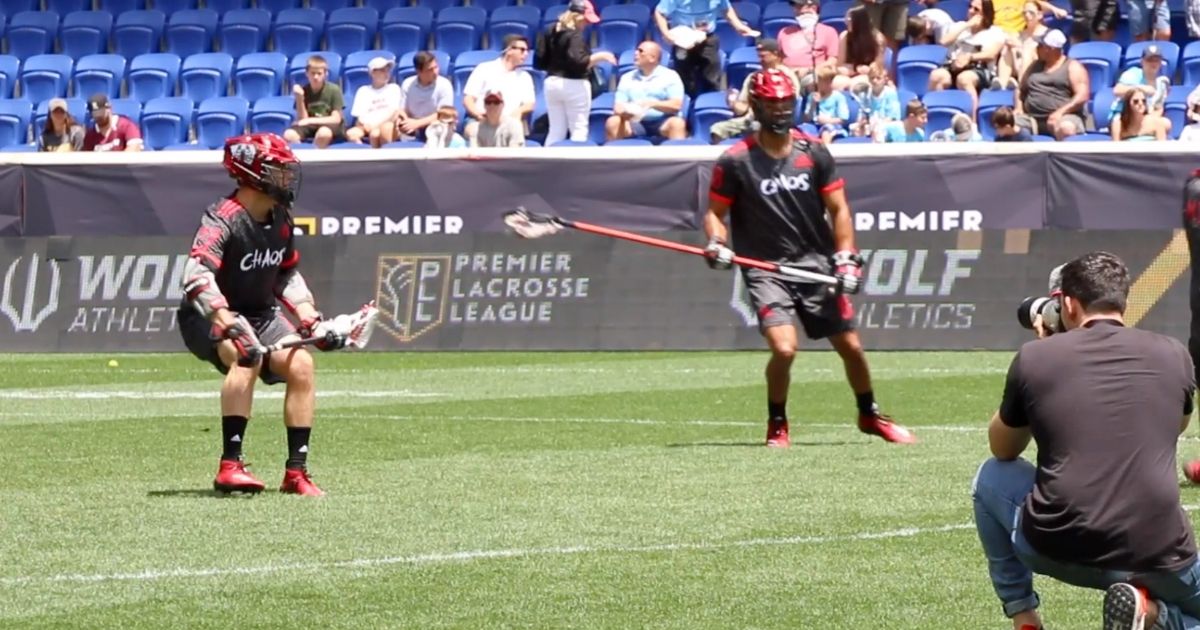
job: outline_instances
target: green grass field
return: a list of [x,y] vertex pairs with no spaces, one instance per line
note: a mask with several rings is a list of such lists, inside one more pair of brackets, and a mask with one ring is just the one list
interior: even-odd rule
[[[992,592],[971,520],[969,485],[987,450],[984,426],[998,402],[1008,353],[873,353],[876,390],[885,410],[916,431],[922,443],[895,447],[853,429],[854,406],[835,354],[814,351],[798,359],[790,406],[794,446],[786,451],[764,449],[763,353],[334,354],[318,356],[319,409],[309,468],[329,496],[315,500],[276,494],[221,499],[210,490],[221,445],[216,372],[187,355],[122,355],[116,368],[106,367],[110,356],[7,355],[0,381],[0,628],[874,628],[1009,629]],[[278,486],[286,453],[280,388],[260,388],[247,443],[247,461],[271,489]],[[1099,628],[1101,595],[1038,579],[1045,620],[1052,630]],[[1180,455],[1200,456],[1200,445],[1185,439]],[[1184,503],[1200,503],[1200,489],[1186,488]]]

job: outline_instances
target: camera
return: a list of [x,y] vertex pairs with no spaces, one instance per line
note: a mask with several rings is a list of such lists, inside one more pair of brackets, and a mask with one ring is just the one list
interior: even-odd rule
[[1048,334],[1060,333],[1066,330],[1061,317],[1061,301],[1059,297],[1061,290],[1061,272],[1064,265],[1058,266],[1051,270],[1048,282],[1048,296],[1039,296],[1027,297],[1022,300],[1018,308],[1017,317],[1019,324],[1026,329],[1034,330],[1034,320],[1039,314],[1042,318],[1044,328]]

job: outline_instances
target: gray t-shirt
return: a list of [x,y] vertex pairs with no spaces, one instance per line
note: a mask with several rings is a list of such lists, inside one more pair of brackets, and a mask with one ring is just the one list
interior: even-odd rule
[[524,132],[522,123],[516,119],[504,118],[496,125],[492,125],[485,120],[480,121],[477,133],[471,142],[471,147],[518,147],[525,146]]
[[453,87],[447,78],[440,76],[429,86],[420,85],[416,76],[407,78],[401,85],[402,103],[402,109],[410,118],[422,118],[434,114],[439,107],[454,107],[454,98]]

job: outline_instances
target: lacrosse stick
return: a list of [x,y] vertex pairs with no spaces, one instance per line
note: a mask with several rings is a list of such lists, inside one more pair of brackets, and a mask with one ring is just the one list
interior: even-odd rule
[[346,346],[361,349],[366,347],[373,332],[379,312],[373,300],[363,305],[356,313],[339,315],[331,321],[333,330],[323,336],[317,336],[277,343],[264,347],[259,353],[272,352],[291,348],[316,344],[327,340],[332,341],[338,337],[346,337]]
[[[520,237],[534,239],[554,234],[564,229],[573,229],[594,234],[620,239],[669,250],[701,256],[706,256],[703,248],[577,221],[572,221],[555,216],[535,214],[522,207],[505,214],[503,219],[506,225]],[[839,288],[840,283],[837,277],[770,262],[735,255],[732,262],[743,267],[753,268],[776,273],[798,280],[828,284]]]

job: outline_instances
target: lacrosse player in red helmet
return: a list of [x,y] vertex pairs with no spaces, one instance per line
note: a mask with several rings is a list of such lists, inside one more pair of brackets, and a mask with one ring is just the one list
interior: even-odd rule
[[[300,163],[285,141],[275,134],[259,133],[228,138],[224,148],[223,165],[237,184],[236,191],[207,207],[194,238],[184,275],[184,299],[177,313],[180,332],[188,349],[198,358],[212,363],[225,377],[221,390],[223,450],[213,488],[222,492],[260,492],[265,485],[246,470],[241,454],[257,377],[269,385],[285,382],[284,417],[289,452],[280,492],[319,497],[324,493],[308,478],[306,463],[315,403],[313,358],[304,347],[265,353],[265,346],[301,337],[324,336],[332,328],[315,308],[313,297],[298,269],[300,256],[294,247],[290,210],[300,184]],[[345,345],[345,337],[331,333],[317,348],[331,351]],[[285,306],[300,323],[299,330],[283,316],[278,305]]]
[[[731,147],[717,160],[712,173],[709,208],[703,225],[709,240],[705,251],[707,264],[714,269],[730,269],[734,254],[781,263],[837,277],[840,286],[790,281],[775,273],[743,268],[741,272],[771,354],[766,369],[768,408],[767,446],[784,447],[790,446],[786,407],[790,382],[790,372],[799,341],[795,322],[798,318],[809,339],[828,339],[843,361],[849,382],[857,400],[859,430],[896,443],[913,443],[916,437],[880,412],[874,398],[869,367],[854,325],[854,310],[847,296],[860,291],[863,262],[855,247],[852,216],[834,160],[824,145],[794,129],[796,90],[786,73],[772,69],[757,72],[750,83],[749,102],[760,130]],[[726,216],[730,222],[733,250],[728,247]]]

